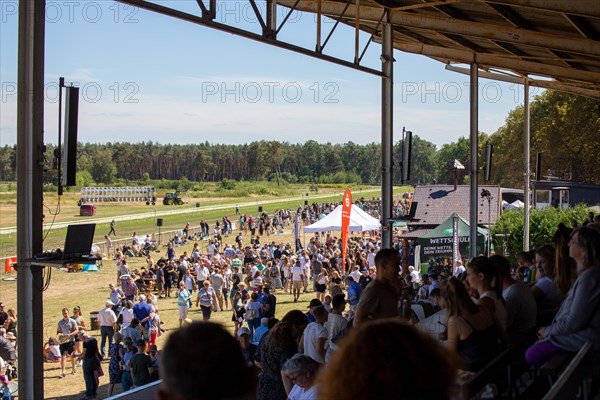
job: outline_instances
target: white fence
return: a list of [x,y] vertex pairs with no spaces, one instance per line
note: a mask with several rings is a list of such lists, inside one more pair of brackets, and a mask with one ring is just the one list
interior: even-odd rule
[[91,202],[143,202],[155,204],[156,202],[156,187],[83,187],[80,191],[80,200],[82,203]]

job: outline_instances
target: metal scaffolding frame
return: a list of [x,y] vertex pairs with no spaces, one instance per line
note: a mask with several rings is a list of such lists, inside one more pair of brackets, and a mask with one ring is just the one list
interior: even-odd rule
[[[261,27],[260,34],[215,21],[217,0],[197,0],[200,16],[142,0],[118,0],[123,3],[222,31],[382,77],[382,169],[383,245],[391,244],[390,224],[393,162],[391,156],[393,136],[392,94],[393,76],[393,49],[424,55],[447,64],[461,62],[471,65],[471,93],[477,85],[478,68],[509,70],[524,78],[532,74],[552,78],[547,81],[528,79],[526,84],[600,98],[600,10],[594,0],[472,0],[468,2],[459,0],[424,1],[420,0],[267,0],[263,13],[254,0],[248,0]],[[17,212],[17,256],[19,327],[19,396],[28,399],[43,399],[43,361],[34,343],[42,343],[42,270],[27,261],[42,248],[42,188],[44,67],[45,13],[43,0],[21,0],[19,4],[19,40],[17,146],[17,195],[20,206]],[[278,40],[277,36],[288,20],[292,10],[313,12],[318,16],[316,26],[317,38],[314,50]],[[339,22],[354,27],[354,45],[352,61],[324,54],[323,51]],[[378,71],[360,64],[371,41],[382,42],[382,70]],[[472,138],[477,136],[477,97],[473,95],[470,111]],[[333,18],[337,22],[323,42],[321,16]],[[278,4],[291,9],[278,27],[276,14]],[[471,146],[471,177],[477,177],[477,154]],[[477,180],[472,178],[471,206],[477,204]],[[371,34],[361,53],[360,30]],[[471,214],[470,223],[472,228],[477,225]],[[378,4],[383,2],[393,8],[386,8]]]

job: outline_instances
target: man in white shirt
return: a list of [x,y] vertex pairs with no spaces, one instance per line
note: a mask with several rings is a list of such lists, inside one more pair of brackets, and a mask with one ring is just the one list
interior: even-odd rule
[[209,278],[210,274],[210,273],[207,267],[202,264],[196,264],[195,266],[196,278],[198,286],[200,288],[203,283],[203,282]]
[[105,356],[105,349],[106,341],[108,338],[108,345],[112,344],[113,336],[115,331],[117,318],[115,314],[112,309],[113,304],[109,299],[105,303],[105,308],[98,312],[98,323],[100,327],[101,335],[101,349],[100,349],[102,356]]
[[306,276],[304,275],[304,271],[300,264],[300,260],[296,259],[294,265],[292,266],[290,271],[292,276],[292,289],[294,297],[294,302],[297,302],[300,295],[300,292],[306,280]]
[[369,252],[367,256],[368,266],[370,268],[375,266],[375,251],[374,247],[370,247],[370,248]]
[[325,364],[325,357],[327,349],[328,333],[324,326],[328,319],[328,314],[323,306],[318,306],[313,311],[316,321],[308,324],[304,330],[303,341],[304,354],[310,357],[320,364]]
[[337,347],[332,341],[332,340],[346,328],[348,324],[348,320],[342,316],[346,307],[346,303],[344,294],[339,294],[332,297],[332,309],[324,326],[328,333],[328,348],[325,360],[327,363]]
[[421,282],[421,278],[419,273],[415,270],[414,265],[413,267],[412,265],[408,267],[409,274],[411,278],[411,282],[415,283],[419,283]]
[[303,283],[303,293],[308,293],[307,289],[309,281],[310,281],[311,277],[311,263],[306,261],[303,265],[301,264],[305,279]]
[[352,270],[352,271],[349,275],[353,278],[355,282],[359,283],[360,278],[362,275],[359,269],[359,265],[355,265]]
[[216,251],[216,247],[214,243],[214,240],[210,240],[210,242],[206,249],[208,255],[212,262]]
[[457,260],[456,264],[457,264],[456,268],[453,274],[453,276],[459,278],[459,280],[461,275],[464,271],[465,273],[465,268],[463,264],[462,260]]

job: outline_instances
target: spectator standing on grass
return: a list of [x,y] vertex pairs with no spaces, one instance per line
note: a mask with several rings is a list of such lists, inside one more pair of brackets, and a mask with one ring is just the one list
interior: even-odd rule
[[134,317],[133,310],[133,302],[128,300],[126,301],[125,302],[125,306],[122,308],[121,313],[121,329],[124,329],[130,326],[131,322],[132,321]]
[[149,321],[151,312],[152,312],[151,305],[146,302],[146,296],[142,294],[139,297],[139,302],[133,306],[133,311],[135,316],[139,321],[142,328],[144,338],[148,338],[148,329],[150,325]]
[[291,275],[293,296],[294,296],[294,302],[298,301],[301,291],[307,278],[302,267],[301,268],[301,263],[299,259],[294,259],[294,265],[292,266],[290,271]]
[[63,307],[62,312],[63,318],[58,323],[57,333],[59,337],[60,344],[61,364],[61,377],[65,378],[65,367],[67,355],[71,356],[72,372],[74,375],[75,371],[75,366],[76,360],[73,353],[74,353],[75,337],[78,333],[77,324],[73,319],[69,317],[69,310]]
[[120,364],[122,368],[121,383],[122,390],[126,391],[130,390],[133,384],[131,373],[131,369],[129,365],[129,361],[137,351],[137,349],[133,347],[133,341],[131,337],[125,336],[123,340],[124,348],[123,353]]
[[129,337],[133,340],[132,343],[134,343],[138,340],[142,338],[142,330],[140,327],[139,320],[135,319],[131,319],[131,324],[127,327],[122,330],[122,333],[125,338]]
[[133,301],[134,301],[138,293],[138,288],[133,279],[131,276],[127,276],[126,279],[122,279],[122,289],[125,295],[126,300]]
[[81,338],[83,341],[83,352],[79,355],[78,359],[83,361],[82,369],[86,388],[84,399],[95,399],[97,395],[97,390],[99,385],[97,371],[102,367],[100,362],[101,358],[98,349],[98,344],[96,338],[88,336],[88,332],[82,331]]
[[151,375],[154,370],[152,367],[152,359],[146,352],[147,345],[145,341],[140,339],[136,343],[138,352],[130,358],[128,364],[131,369],[131,375],[134,387],[142,386],[151,382]]
[[179,288],[177,292],[177,300],[179,315],[179,327],[181,327],[185,319],[187,319],[188,314],[190,305],[191,293],[185,287],[183,282],[179,282]]
[[217,302],[215,291],[211,286],[209,281],[205,280],[199,290],[196,301],[196,307],[200,306],[202,312],[203,320],[206,321],[210,320],[212,309],[216,306]]
[[124,337],[122,333],[116,332],[114,336],[114,342],[109,348],[109,364],[108,368],[109,376],[109,382],[108,397],[112,397],[115,385],[122,383],[121,361],[123,356],[124,350],[122,343]]
[[103,358],[106,354],[105,352],[107,338],[109,347],[112,344],[113,336],[115,332],[117,319],[112,307],[114,305],[109,299],[105,303],[105,308],[98,312],[98,322],[100,327],[101,337],[101,353]]
[[110,224],[110,228],[109,232],[107,236],[110,236],[112,234],[116,236],[115,226],[116,224],[114,219],[113,219]]

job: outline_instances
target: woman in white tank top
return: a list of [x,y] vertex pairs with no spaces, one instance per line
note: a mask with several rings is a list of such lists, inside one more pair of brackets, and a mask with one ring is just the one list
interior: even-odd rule
[[501,294],[501,280],[498,269],[493,265],[487,257],[481,256],[473,259],[469,262],[467,270],[467,278],[469,285],[479,293],[479,298],[475,304],[487,307],[496,318],[502,331],[501,337],[506,337],[507,314]]

